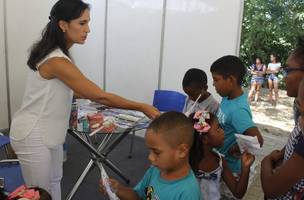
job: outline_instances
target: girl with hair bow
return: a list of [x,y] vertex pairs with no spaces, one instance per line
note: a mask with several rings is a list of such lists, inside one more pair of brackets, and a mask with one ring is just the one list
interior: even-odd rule
[[245,194],[247,189],[250,169],[250,167],[254,161],[254,156],[246,152],[243,153],[241,158],[242,164],[242,170],[238,181],[233,175],[222,155],[214,149],[222,146],[224,141],[224,132],[219,123],[215,115],[205,110],[201,110],[190,115],[190,119],[193,121],[195,132],[194,142],[191,150],[190,159],[190,163],[195,173],[200,185],[203,199],[208,199],[217,200],[221,198],[220,181],[222,179],[235,197],[242,198]]

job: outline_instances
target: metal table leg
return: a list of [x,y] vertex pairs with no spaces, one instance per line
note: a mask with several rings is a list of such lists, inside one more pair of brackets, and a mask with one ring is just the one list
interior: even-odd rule
[[[84,139],[77,131],[72,130],[68,130],[69,135],[70,134],[88,149],[92,156],[93,157],[88,164],[78,179],[68,196],[67,199],[68,200],[72,199],[76,192],[78,188],[81,184],[84,178],[85,178],[89,171],[95,167],[94,162],[99,162],[104,164],[120,177],[128,184],[130,181],[121,171],[118,167],[117,167],[106,157],[114,148],[117,145],[122,141],[122,139],[126,137],[130,131],[129,130],[123,133],[117,137],[109,144],[108,145],[103,142],[99,145],[97,149],[96,149],[89,143],[90,139],[86,134]],[[106,149],[106,152],[102,152]]]

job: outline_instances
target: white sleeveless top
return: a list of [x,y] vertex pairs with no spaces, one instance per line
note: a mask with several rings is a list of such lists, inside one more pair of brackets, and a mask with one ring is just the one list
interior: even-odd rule
[[[73,96],[73,91],[60,80],[56,78],[49,80],[42,78],[38,70],[36,71],[30,70],[28,74],[24,97],[21,107],[15,114],[12,120],[10,131],[10,138],[17,141],[27,137],[34,128],[40,128],[37,130],[43,130],[40,134],[45,145],[51,148],[64,143],[65,138],[69,122],[69,117],[71,109],[71,105]],[[37,64],[37,70],[41,64],[51,58],[57,57],[61,57],[65,58],[71,62],[71,60],[59,49],[55,49]]]
[[277,63],[269,63],[268,65],[268,69],[273,70],[279,70],[277,69],[281,68],[281,63],[279,62]]

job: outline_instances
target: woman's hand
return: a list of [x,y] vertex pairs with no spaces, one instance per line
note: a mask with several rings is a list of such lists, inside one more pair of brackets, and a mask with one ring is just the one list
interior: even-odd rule
[[142,112],[148,117],[151,119],[153,119],[159,116],[160,114],[159,110],[156,108],[152,106],[147,104],[143,104]]

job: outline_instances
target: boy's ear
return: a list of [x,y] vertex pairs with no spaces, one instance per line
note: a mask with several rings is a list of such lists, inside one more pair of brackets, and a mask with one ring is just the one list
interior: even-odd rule
[[188,156],[189,152],[189,146],[186,144],[180,144],[178,147],[178,157],[181,158],[186,158],[184,157]]
[[231,82],[231,84],[237,84],[237,80],[235,76],[231,75],[229,75],[228,78]]

